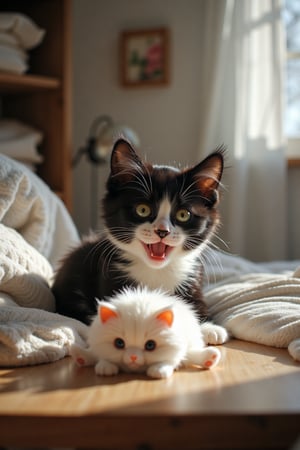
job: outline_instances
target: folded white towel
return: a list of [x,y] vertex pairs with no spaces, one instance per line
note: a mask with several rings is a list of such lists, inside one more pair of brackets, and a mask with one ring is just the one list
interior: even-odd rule
[[15,36],[8,32],[0,30],[0,44],[3,45],[8,46],[15,49],[20,49],[19,41],[18,40]]
[[[0,119],[0,153],[4,154],[14,159],[24,162],[37,164],[43,162],[43,157],[38,151],[38,147],[42,141],[43,137],[43,133],[33,127],[14,119]],[[1,66],[1,53],[0,55],[0,68]]]
[[0,70],[3,71],[22,74],[28,70],[28,66],[27,62],[28,58],[26,53],[20,49],[14,48],[10,46],[4,44],[0,44]]
[[4,13],[0,13],[0,31],[9,33],[16,37],[18,41],[20,46],[25,49],[31,49],[35,47],[42,42],[43,38],[45,34],[45,30],[41,28],[29,17],[25,15],[18,13],[6,13],[2,12]]
[[6,55],[7,54],[12,54],[17,56],[26,63],[28,59],[28,54],[26,51],[19,47],[13,47],[13,46],[1,43],[0,44],[0,53],[1,57]]

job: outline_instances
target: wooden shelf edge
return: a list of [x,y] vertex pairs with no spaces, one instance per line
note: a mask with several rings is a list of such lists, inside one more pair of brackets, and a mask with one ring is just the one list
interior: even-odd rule
[[58,78],[39,75],[23,74],[15,74],[3,72],[0,72],[0,89],[2,92],[5,91],[5,93],[12,91],[12,92],[37,90],[52,89],[56,89],[61,86],[61,82]]
[[64,193],[60,190],[56,190],[56,188],[53,192],[54,194],[62,200],[64,200]]
[[300,168],[300,158],[288,158],[287,163],[288,164],[288,168]]

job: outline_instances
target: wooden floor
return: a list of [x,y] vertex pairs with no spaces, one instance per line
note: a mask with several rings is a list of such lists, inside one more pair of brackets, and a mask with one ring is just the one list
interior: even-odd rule
[[219,366],[211,370],[180,370],[167,380],[154,380],[146,377],[123,374],[113,377],[100,377],[95,375],[93,368],[77,368],[69,358],[50,364],[24,368],[0,370],[0,447],[65,447],[111,449],[163,450],[186,449],[283,448],[290,449],[300,436],[300,364],[293,361],[285,350],[233,340],[221,347],[223,358]]

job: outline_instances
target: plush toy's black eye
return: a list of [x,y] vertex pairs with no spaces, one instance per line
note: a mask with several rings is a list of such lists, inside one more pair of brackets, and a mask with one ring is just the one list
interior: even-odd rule
[[156,342],[153,340],[149,340],[145,343],[144,347],[146,351],[153,351],[156,347]]
[[124,349],[125,347],[125,341],[121,338],[117,338],[114,340],[114,344],[117,349]]

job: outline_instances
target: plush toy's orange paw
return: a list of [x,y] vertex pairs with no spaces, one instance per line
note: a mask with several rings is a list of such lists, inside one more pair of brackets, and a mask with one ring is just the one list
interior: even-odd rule
[[207,368],[210,368],[214,363],[217,357],[217,356],[218,355],[214,354],[212,355],[211,355],[210,359],[204,362],[204,366]]
[[85,364],[85,360],[81,357],[77,357],[77,359],[76,360],[79,365],[83,366]]

